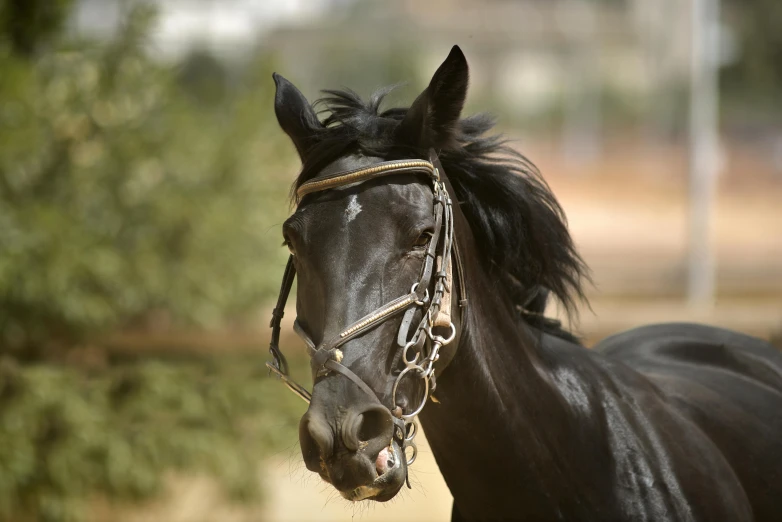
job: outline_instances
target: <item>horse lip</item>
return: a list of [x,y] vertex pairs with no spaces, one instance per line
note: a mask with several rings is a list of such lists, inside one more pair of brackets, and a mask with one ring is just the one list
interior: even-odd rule
[[[392,446],[395,462],[393,467],[389,469],[383,474],[375,477],[372,483],[368,485],[360,486],[349,491],[340,491],[341,496],[346,499],[355,502],[366,500],[378,500],[378,497],[387,493],[387,487],[390,485],[389,480],[394,472],[398,471],[402,466],[402,461],[404,454],[400,449],[396,442],[392,442]],[[389,500],[394,497],[405,482],[401,480],[398,488],[387,498],[383,498],[381,501]]]
[[348,492],[340,492],[341,495],[348,500],[355,502],[364,500],[369,499],[379,494],[382,490],[374,486],[360,486]]
[[391,449],[391,455],[388,454],[386,464],[391,460],[392,465],[383,471],[378,471],[377,462],[376,463],[376,476],[380,477],[388,473],[393,471],[401,465],[401,456],[397,446],[392,440],[388,447],[381,450],[381,454],[385,449]]
[[390,447],[391,447],[393,454],[393,459],[394,463],[392,467],[385,471],[382,475],[378,475],[374,482],[377,482],[399,468],[402,464],[402,459],[404,458],[404,454],[399,447],[399,446],[395,441],[391,441]]

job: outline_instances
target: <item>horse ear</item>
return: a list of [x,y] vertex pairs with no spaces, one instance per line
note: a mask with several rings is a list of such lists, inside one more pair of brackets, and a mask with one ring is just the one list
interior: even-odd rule
[[291,139],[303,161],[308,150],[317,140],[318,131],[324,128],[310,104],[301,92],[289,81],[277,73],[273,73],[276,89],[274,105],[278,123],[282,129]]
[[433,76],[428,87],[414,101],[398,129],[398,138],[414,146],[424,148],[434,147],[439,148],[447,144],[453,137],[455,126],[459,119],[466,97],[469,78],[469,68],[465,57],[459,46],[455,45]]

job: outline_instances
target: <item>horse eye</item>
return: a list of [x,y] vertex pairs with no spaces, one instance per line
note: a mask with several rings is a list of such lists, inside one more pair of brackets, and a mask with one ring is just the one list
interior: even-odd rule
[[415,248],[416,247],[426,247],[429,242],[432,236],[432,233],[427,231],[423,233],[418,237],[414,243]]
[[282,244],[282,245],[287,247],[291,255],[296,255],[295,251],[291,243],[288,239],[285,239]]

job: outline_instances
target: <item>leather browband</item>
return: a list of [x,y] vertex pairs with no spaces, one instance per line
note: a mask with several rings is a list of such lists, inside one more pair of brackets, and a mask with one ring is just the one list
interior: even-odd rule
[[424,173],[436,180],[440,179],[437,171],[431,162],[422,160],[399,160],[380,163],[371,167],[367,167],[345,172],[340,172],[303,183],[295,192],[298,200],[308,194],[333,188],[361,182],[387,175],[414,172]]

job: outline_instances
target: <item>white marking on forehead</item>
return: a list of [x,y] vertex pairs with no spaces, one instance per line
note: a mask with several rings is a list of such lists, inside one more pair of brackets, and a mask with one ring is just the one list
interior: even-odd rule
[[352,222],[357,216],[361,212],[362,208],[357,199],[357,195],[350,195],[349,202],[345,210],[345,216],[346,224]]

